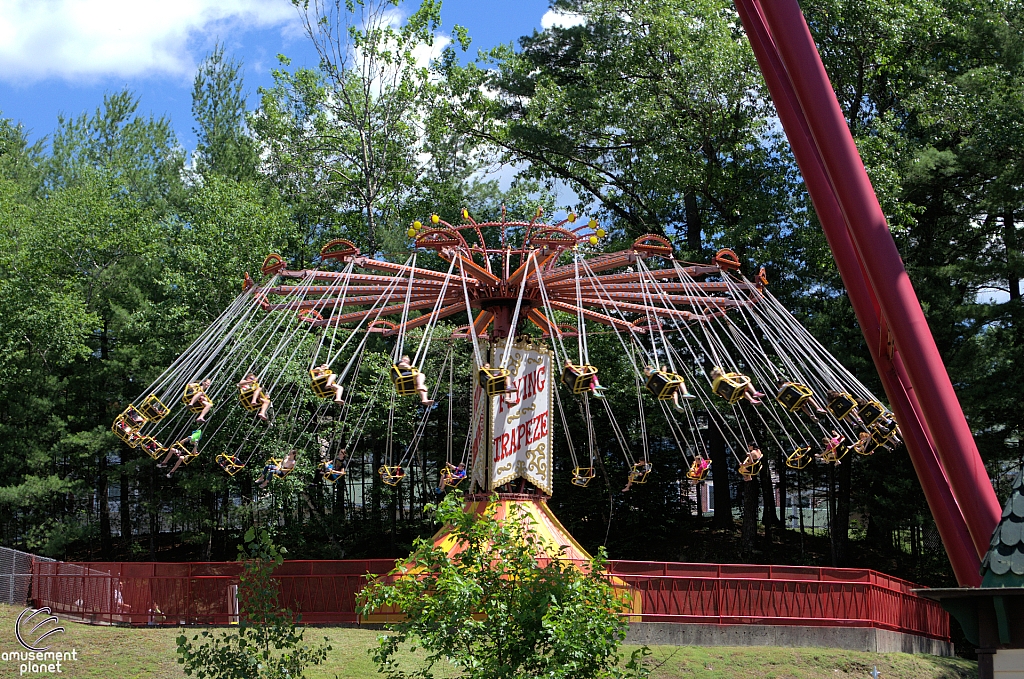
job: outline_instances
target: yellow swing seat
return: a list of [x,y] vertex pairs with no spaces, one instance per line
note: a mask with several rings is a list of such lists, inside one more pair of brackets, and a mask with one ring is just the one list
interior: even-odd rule
[[594,468],[590,467],[585,468],[581,467],[576,467],[572,473],[573,475],[571,481],[572,484],[579,487],[586,487],[594,477]]
[[570,364],[564,368],[561,377],[561,382],[571,389],[574,395],[580,395],[590,390],[592,380],[598,373],[598,368],[592,365],[587,364],[579,365]]
[[132,448],[138,447],[142,438],[139,433],[139,429],[133,426],[123,413],[112,422],[111,430],[121,440]]
[[290,473],[295,470],[295,465],[287,469],[282,469],[281,466],[283,462],[283,459],[275,458],[270,458],[265,465],[273,468],[268,471],[268,474],[274,477],[283,479],[290,475]]
[[188,383],[185,387],[180,400],[183,405],[188,405],[196,394],[205,391],[199,382],[195,383]]
[[346,471],[344,467],[337,469],[332,466],[329,470],[328,466],[328,462],[324,461],[319,464],[318,469],[326,483],[333,485],[339,480],[346,475]]
[[236,456],[230,456],[226,453],[221,453],[215,457],[216,463],[230,476],[234,476],[245,467],[244,463],[238,464]]
[[507,393],[505,387],[506,379],[510,377],[511,373],[508,369],[498,368],[480,368],[478,372],[478,380],[480,387],[484,389],[488,396],[495,396],[500,394]]
[[466,472],[459,473],[458,466],[447,463],[444,468],[440,471],[440,478],[444,487],[456,487],[467,478]]
[[838,420],[842,420],[851,414],[857,408],[857,403],[854,397],[847,393],[843,392],[835,396],[828,402],[827,407],[828,411]]
[[192,440],[186,438],[178,441],[172,444],[171,448],[181,459],[183,464],[187,465],[198,456],[198,452],[192,452],[190,445]]
[[895,429],[888,429],[881,428],[876,426],[870,427],[871,437],[871,441],[875,444],[875,448],[884,446],[890,443],[895,433]]
[[155,438],[148,436],[139,438],[138,446],[154,460],[158,460],[162,455],[166,454],[166,450]]
[[325,399],[329,398],[334,399],[336,392],[334,388],[328,386],[328,382],[334,373],[330,370],[309,370],[311,381],[311,388],[313,392],[317,397]]
[[891,415],[891,413],[885,413],[875,421],[870,427],[872,434],[876,432],[887,439],[895,435],[898,430],[898,425],[896,421]]
[[[246,411],[251,412],[258,411],[262,403],[262,398],[257,397],[255,405],[252,401],[254,393],[261,388],[258,382],[255,381],[246,386],[239,388],[239,403]],[[266,398],[266,394],[260,394],[264,398]]]
[[170,412],[170,408],[161,402],[159,398],[156,394],[151,394],[141,403],[138,409],[145,418],[150,422],[158,422],[165,418]]
[[659,400],[671,400],[674,394],[683,386],[684,382],[683,378],[679,375],[658,370],[651,372],[647,380],[645,385],[647,389],[653,396]]
[[738,403],[744,396],[745,391],[751,384],[750,378],[744,375],[730,372],[715,378],[712,383],[712,391],[724,399],[731,405]]
[[142,428],[142,426],[148,422],[148,418],[137,408],[133,405],[130,404],[121,414],[132,427],[138,430]]
[[392,382],[398,396],[413,396],[417,395],[416,378],[420,373],[416,367],[401,368],[397,364],[393,365],[390,373]]
[[382,479],[385,484],[393,487],[398,485],[405,476],[405,470],[400,466],[389,466],[385,465],[380,467],[378,471]]
[[791,453],[786,456],[785,463],[787,467],[798,470],[802,470],[809,464],[812,459],[810,453],[811,447],[809,446],[795,448]]
[[795,412],[801,409],[809,399],[813,398],[813,393],[811,389],[804,384],[790,382],[785,384],[778,392],[775,397],[777,402],[789,412]]
[[862,443],[860,441],[852,446],[853,451],[859,455],[867,457],[875,453],[881,445],[873,436]]
[[638,462],[633,465],[629,473],[628,479],[630,483],[640,484],[646,483],[647,477],[652,469],[652,465],[648,462]]
[[857,408],[857,414],[865,426],[870,426],[887,411],[878,401],[871,401]]
[[756,460],[758,461],[739,465],[738,472],[740,475],[749,476],[757,476],[761,470],[762,466],[762,460]]
[[704,466],[700,466],[700,459],[695,459],[686,473],[686,478],[693,482],[700,482],[706,479],[710,471],[710,465]]

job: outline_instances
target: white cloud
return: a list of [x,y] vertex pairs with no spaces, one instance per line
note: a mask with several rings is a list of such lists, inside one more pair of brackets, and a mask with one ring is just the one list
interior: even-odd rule
[[584,15],[573,13],[564,13],[550,8],[541,18],[541,25],[543,29],[547,30],[554,27],[563,28],[569,28],[585,24],[587,19]]
[[298,21],[294,8],[284,0],[0,0],[0,78],[9,81],[30,81],[50,77],[69,79],[111,76],[133,76],[155,73],[190,76],[196,62],[188,50],[190,40],[201,35],[229,35],[233,31],[275,26]]

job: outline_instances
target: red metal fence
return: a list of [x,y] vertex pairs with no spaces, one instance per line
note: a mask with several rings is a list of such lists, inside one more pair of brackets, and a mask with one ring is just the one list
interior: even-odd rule
[[[643,621],[654,622],[872,627],[949,640],[949,619],[938,603],[913,595],[914,584],[870,570],[781,566],[615,561],[609,563],[609,573],[626,582],[641,597]],[[227,624],[237,621],[236,589],[241,565],[235,562],[177,563],[132,562],[96,563],[33,563],[32,599],[35,607],[49,606],[55,614],[95,622],[140,625]],[[280,584],[282,604],[299,614],[303,623],[359,623],[354,599],[366,582],[366,574],[385,574],[394,566],[393,560],[355,560],[351,561],[287,561],[274,572]]]

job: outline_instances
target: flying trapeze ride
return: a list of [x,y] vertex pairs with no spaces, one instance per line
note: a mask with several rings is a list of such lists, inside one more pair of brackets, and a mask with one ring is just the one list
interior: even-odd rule
[[[527,221],[478,222],[464,209],[457,225],[435,216],[408,229],[416,247],[403,264],[363,255],[352,242],[338,238],[324,245],[312,269],[289,270],[283,257],[271,253],[263,263],[264,284],[245,276],[243,291],[179,358],[115,419],[111,429],[126,445],[143,450],[171,475],[207,451],[228,476],[253,468],[259,488],[292,474],[302,456],[312,456],[317,473],[329,485],[344,480],[372,413],[387,407],[387,442],[379,472],[383,483],[394,486],[403,480],[442,392],[448,396],[448,439],[445,464],[438,471],[440,485],[454,487],[468,480],[472,493],[508,488],[514,479],[550,496],[552,436],[556,410],[573,468],[572,485],[585,487],[594,476],[595,439],[591,406],[607,418],[629,470],[626,489],[649,480],[647,409],[659,411],[694,484],[707,478],[711,459],[698,422],[708,421],[725,439],[743,479],[750,480],[760,472],[764,446],[777,447],[789,467],[800,470],[812,462],[839,465],[851,451],[864,457],[899,444],[894,416],[771,295],[763,269],[751,280],[743,276],[735,253],[722,249],[707,265],[679,262],[666,238],[647,234],[622,251],[603,253],[598,246],[606,233],[592,221],[577,227],[574,214],[555,224]],[[587,337],[600,325],[616,336],[632,375],[637,398],[638,431],[624,432],[603,392],[600,367],[590,360]],[[461,459],[453,449],[451,425],[455,359],[451,341],[434,376],[421,369],[441,334],[471,343],[474,366],[473,407]],[[392,343],[388,376],[366,387],[361,404],[347,398],[363,371],[367,340],[375,334]],[[583,414],[588,440],[579,454],[567,426],[574,408]],[[416,398],[423,407],[404,430],[396,421],[396,402]],[[467,321],[453,332],[438,325],[444,319]],[[434,269],[417,266],[418,257],[448,264]]]

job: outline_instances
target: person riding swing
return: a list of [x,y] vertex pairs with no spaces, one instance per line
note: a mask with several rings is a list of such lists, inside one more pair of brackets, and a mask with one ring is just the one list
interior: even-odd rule
[[212,381],[208,378],[201,381],[194,390],[194,393],[188,404],[190,409],[198,409],[201,405],[201,409],[196,419],[197,423],[206,423],[206,418],[214,404],[205,391],[210,388]]
[[268,420],[267,412],[272,404],[269,394],[263,389],[259,383],[255,373],[250,372],[237,384],[240,391],[240,395],[244,398],[251,396],[249,403],[250,409],[254,409],[258,406],[258,410],[257,417],[265,421]]
[[683,413],[685,409],[679,399],[692,400],[697,397],[689,392],[682,376],[670,372],[666,366],[662,366],[659,370],[656,366],[647,366],[642,370],[647,380],[646,386],[648,390],[660,400],[671,400],[675,409]]
[[428,407],[434,404],[434,401],[428,397],[428,392],[425,381],[425,375],[412,366],[410,357],[404,354],[393,368],[401,378],[412,379],[415,392],[419,394],[422,405]]
[[329,369],[329,364],[325,363],[311,369],[310,372],[313,382],[322,381],[322,387],[324,392],[334,392],[334,403],[343,404],[342,394],[344,389],[342,385],[336,383],[337,375]]

